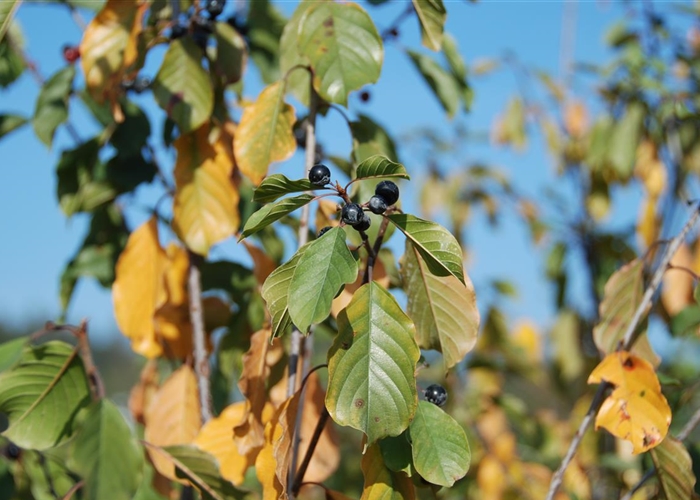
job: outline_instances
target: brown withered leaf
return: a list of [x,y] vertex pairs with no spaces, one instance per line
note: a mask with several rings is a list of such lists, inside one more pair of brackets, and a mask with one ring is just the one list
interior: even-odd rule
[[337,218],[338,208],[338,203],[327,199],[320,199],[318,202],[315,218],[315,226],[317,231],[319,231],[325,227],[336,227],[340,224]]
[[167,301],[167,293],[164,284],[164,271],[167,264],[166,254],[161,247],[158,238],[157,220],[152,218],[130,234],[126,247],[117,261],[115,272],[116,276],[112,289],[115,317],[121,332],[131,340],[132,349],[137,353],[150,358],[158,357],[163,351],[156,337],[153,318],[156,310]]
[[156,360],[151,359],[146,362],[140,374],[139,382],[131,389],[128,403],[128,407],[132,416],[136,422],[145,425],[145,412],[157,390],[159,385],[159,377],[158,368]]
[[280,340],[276,340],[272,346],[269,341],[271,333],[269,328],[265,328],[251,335],[251,344],[250,348],[243,357],[243,368],[238,385],[241,392],[246,398],[246,413],[240,424],[233,428],[235,442],[241,455],[246,455],[253,449],[261,447],[265,441],[263,419],[263,411],[267,397],[267,381],[270,371],[270,367],[276,363],[281,358],[283,351]]
[[89,24],[84,33],[80,45],[81,65],[85,78],[87,90],[99,104],[107,101],[111,103],[115,119],[119,122],[123,121],[123,114],[117,102],[118,97],[124,92],[120,87],[121,82],[134,76],[138,70],[138,38],[143,28],[143,17],[149,3],[135,0],[108,0],[101,10]]
[[277,267],[276,263],[262,250],[244,239],[242,242],[253,260],[253,268],[254,276],[261,287],[267,278]]
[[[192,443],[200,431],[201,425],[200,407],[195,373],[189,365],[183,365],[168,378],[153,397],[146,411],[146,423],[144,435],[145,441],[158,446],[166,446]],[[173,480],[177,480],[172,462],[164,459],[158,454],[151,454],[151,458],[157,470],[165,476]]]
[[[692,275],[687,271],[683,269],[667,269],[664,274],[662,285],[661,300],[669,315],[673,316],[677,314],[687,306],[693,303],[693,296],[694,280]],[[676,253],[672,258],[670,264],[674,266],[690,269],[693,265],[693,257],[687,244],[682,244]]]

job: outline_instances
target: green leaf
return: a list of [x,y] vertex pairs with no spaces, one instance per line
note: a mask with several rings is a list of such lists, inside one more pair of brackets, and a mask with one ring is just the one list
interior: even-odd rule
[[325,101],[346,105],[349,93],[378,80],[383,60],[383,46],[381,38],[370,16],[358,5],[349,3],[319,2],[306,9],[302,18],[299,22],[298,43],[298,51],[301,56],[307,57],[314,71],[314,88]]
[[434,222],[424,220],[408,214],[393,214],[388,217],[406,236],[415,245],[418,252],[425,261],[430,272],[437,276],[444,276],[451,274],[458,278],[461,282],[465,283],[461,248],[455,237],[445,228]]
[[299,208],[305,205],[314,199],[314,195],[308,194],[303,194],[297,196],[286,198],[264,206],[252,215],[247,221],[239,239],[239,241],[269,225]]
[[[298,5],[289,21],[285,25],[280,41],[280,67],[282,75],[286,77],[286,91],[292,93],[303,105],[308,106],[309,100],[310,78],[310,72],[303,68],[309,67],[310,63],[307,57],[300,54],[298,48],[299,42],[300,22],[305,14],[307,9],[315,3],[313,0],[302,0]],[[289,71],[294,67],[294,71]]]
[[[593,340],[600,351],[604,354],[609,354],[617,350],[632,319],[633,314],[641,302],[643,291],[643,260],[636,259],[614,272],[605,284],[604,295],[599,308],[599,320],[593,331]],[[642,334],[632,347],[631,352],[647,360],[654,366],[658,366],[660,359],[654,352],[649,342],[646,334]]]
[[196,129],[209,119],[213,109],[213,92],[208,73],[201,67],[202,53],[191,37],[182,37],[171,42],[158,72],[153,83],[153,91],[154,97],[158,104],[178,126],[182,135]]
[[615,124],[610,141],[610,148],[608,157],[619,179],[623,181],[628,181],[631,177],[633,172],[637,148],[643,130],[645,113],[645,106],[637,102],[629,105],[621,119]]
[[234,143],[234,151],[237,165],[243,174],[247,176],[256,186],[263,180],[271,163],[285,160],[293,154],[296,148],[296,142],[293,132],[293,128],[296,118],[294,108],[284,101],[285,88],[281,81],[265,87],[254,104],[246,107],[236,132],[236,139]]
[[132,433],[129,426],[117,407],[108,399],[101,399],[91,408],[71,446],[70,468],[79,474],[86,481],[82,491],[87,499],[96,500],[108,498],[112,500],[131,500],[140,485],[144,463],[142,450]]
[[448,64],[450,71],[454,77],[459,87],[463,108],[467,113],[470,109],[474,94],[467,80],[467,67],[461,55],[456,41],[449,33],[445,33],[442,42],[442,51]]
[[65,122],[68,117],[68,104],[74,78],[76,71],[74,65],[70,65],[56,72],[42,87],[37,100],[34,115],[32,122],[34,130],[37,136],[46,146],[51,147],[54,135],[58,126]]
[[411,60],[426,82],[431,88],[449,117],[453,117],[459,109],[459,105],[462,95],[459,83],[454,76],[445,70],[435,61],[431,57],[409,50],[407,52]]
[[10,424],[2,434],[22,448],[36,449],[41,450],[53,447],[70,437],[74,431],[74,419],[79,410],[90,402],[90,392],[82,362],[74,349],[67,344],[57,341],[51,341],[36,347],[29,346],[25,348],[18,363],[10,369],[0,374],[0,411],[7,415]]
[[467,279],[466,286],[454,276],[435,276],[430,272],[426,263],[420,256],[415,246],[407,238],[405,255],[401,270],[407,297],[406,312],[416,326],[417,341],[420,348],[437,350],[443,354],[446,371],[457,364],[475,346],[479,327],[479,312],[477,308],[475,294],[471,281]]
[[272,337],[277,337],[283,334],[292,324],[288,309],[289,301],[289,287],[297,265],[303,255],[310,245],[310,243],[299,248],[292,258],[286,263],[274,270],[265,281],[261,290],[261,294],[267,305],[272,321]]
[[415,329],[410,319],[404,313],[394,297],[376,282],[370,282],[357,290],[348,306],[342,310],[337,319],[339,332],[329,352],[329,380],[325,406],[338,424],[355,428],[367,434],[368,445],[383,437],[399,435],[407,428],[414,415],[417,403],[414,369],[421,354],[415,342]]
[[658,446],[650,450],[650,454],[656,468],[656,472],[659,482],[659,488],[666,500],[692,498],[696,481],[691,458],[684,444],[668,435]]
[[305,333],[311,324],[323,321],[330,313],[332,301],[344,284],[352,283],[357,279],[358,271],[357,263],[349,250],[345,241],[345,231],[341,228],[337,227],[328,231],[323,236],[311,242],[297,264],[289,286],[288,296],[295,298],[289,302],[289,313],[292,321],[301,332]]
[[412,476],[415,470],[412,460],[412,446],[409,440],[408,431],[405,431],[399,435],[387,437],[379,441],[381,451],[385,466],[389,469],[395,472],[405,472],[408,476]]
[[[22,74],[26,67],[24,60],[14,45],[16,41],[11,29],[0,42],[0,88],[5,88],[18,79]],[[8,38],[12,38],[13,43],[11,44]]]
[[29,341],[29,336],[23,336],[0,344],[0,373],[14,366],[20,358],[25,346]]
[[402,164],[394,162],[381,155],[376,155],[362,161],[358,166],[356,170],[356,179],[383,178],[394,178],[411,179]]
[[200,492],[203,500],[214,500],[243,499],[246,493],[237,489],[227,480],[220,475],[217,461],[212,455],[193,446],[184,445],[161,447],[155,446],[149,443],[145,443],[149,448],[172,462],[175,466],[177,476],[187,480]]
[[410,478],[405,474],[401,472],[395,472],[387,468],[383,460],[383,456],[379,446],[376,444],[368,447],[361,460],[361,468],[363,472],[364,480],[363,490],[361,500],[412,500],[416,498],[415,487]]
[[109,139],[112,146],[118,150],[119,155],[125,157],[134,156],[140,153],[143,147],[146,145],[151,132],[150,122],[148,118],[141,108],[133,102],[125,99],[120,102],[124,116],[124,121],[116,125],[114,132]]
[[19,115],[7,114],[0,114],[0,138],[4,137],[4,136],[26,124],[28,121],[27,119]]
[[440,50],[442,44],[444,28],[447,13],[442,0],[412,0],[416,12],[420,21],[422,37],[422,44],[429,49],[436,51]]
[[10,25],[16,12],[19,7],[21,2],[17,0],[7,0],[0,3],[0,40],[2,40]]
[[679,336],[694,335],[699,330],[700,324],[700,307],[696,304],[691,304],[682,309],[681,311],[672,317],[670,325],[671,333],[675,336]]
[[215,23],[214,32],[214,37],[216,41],[216,55],[213,66],[214,72],[222,79],[225,84],[230,84],[238,82],[244,73],[247,61],[247,56],[245,40],[229,23],[220,21]]
[[264,83],[269,84],[280,79],[279,63],[280,45],[280,39],[287,20],[273,5],[269,0],[257,0],[249,3],[247,21],[248,30],[247,37],[251,57],[260,73]]
[[359,163],[377,154],[385,156],[390,160],[396,162],[398,161],[398,157],[395,144],[384,128],[367,116],[359,114],[357,121],[351,122],[350,127],[353,140],[353,154],[355,162]]
[[461,426],[448,414],[438,407],[426,401],[420,401],[409,430],[413,454],[413,461],[417,472],[430,483],[450,487],[458,480],[465,476],[469,468],[471,457],[470,447],[465,433]]
[[291,180],[281,174],[274,174],[264,179],[262,183],[254,190],[254,194],[253,201],[264,203],[274,202],[282,196],[297,192],[309,191],[317,188],[307,179]]

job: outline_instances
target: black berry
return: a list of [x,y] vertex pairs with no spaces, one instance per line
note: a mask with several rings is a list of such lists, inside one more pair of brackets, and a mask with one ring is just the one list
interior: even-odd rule
[[388,207],[389,206],[395,204],[399,198],[399,188],[394,182],[390,181],[381,181],[376,187],[375,191],[375,195],[379,196],[384,199]]
[[175,24],[171,29],[170,39],[173,40],[179,38],[183,36],[187,33],[187,28],[184,26],[180,24]]
[[362,91],[359,96],[361,101],[361,102],[365,103],[369,102],[369,101],[371,97],[370,93],[367,91]]
[[322,236],[332,228],[331,226],[326,226],[319,231],[317,235],[317,238],[319,238]]
[[65,45],[62,49],[63,56],[65,61],[71,64],[75,62],[79,59],[80,55],[79,48],[75,46]]
[[432,384],[424,390],[425,400],[440,407],[446,403],[447,399],[447,392],[444,387],[438,384]]
[[371,221],[370,217],[366,214],[363,213],[363,217],[361,221],[358,223],[353,225],[352,227],[358,231],[366,231],[371,225]]
[[375,214],[382,214],[386,211],[387,207],[387,203],[385,199],[380,196],[376,195],[371,197],[368,203],[368,206],[371,212]]
[[205,7],[208,13],[210,14],[211,18],[215,18],[220,15],[223,11],[225,6],[226,0],[208,0]]
[[321,164],[319,164],[312,167],[309,172],[308,177],[311,183],[316,186],[322,187],[330,183],[331,179],[331,174],[329,168]]
[[15,460],[19,458],[21,454],[21,450],[18,446],[13,443],[9,443],[5,449],[5,453],[8,459]]
[[362,209],[358,204],[354,203],[350,203],[343,206],[341,210],[341,218],[342,222],[349,225],[354,226],[362,221],[364,217],[364,213]]
[[151,84],[151,79],[144,77],[139,77],[134,81],[132,89],[138,94],[142,93],[149,88]]

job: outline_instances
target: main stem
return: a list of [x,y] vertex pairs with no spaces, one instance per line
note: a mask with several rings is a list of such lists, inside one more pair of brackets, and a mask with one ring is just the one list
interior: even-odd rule
[[[293,327],[289,360],[287,396],[291,397],[296,391],[300,379],[304,377],[309,368],[313,345],[310,331],[305,340],[298,328]],[[306,119],[305,166],[305,173],[304,177],[308,177],[309,172],[315,163],[316,139],[316,128],[317,96],[313,84],[313,78],[310,78],[309,93],[309,112]],[[299,449],[301,440],[300,427],[304,403],[304,392],[303,388],[296,414],[292,444],[290,468],[288,472],[287,491],[289,498],[293,500],[295,496],[293,489],[294,476],[297,468]],[[300,248],[308,242],[308,235],[310,208],[308,204],[302,208],[298,233],[298,243]],[[301,357],[302,373],[300,378],[298,372]],[[302,352],[302,343],[304,343],[304,349]]]
[[[652,297],[662,281],[663,275],[673,257],[688,233],[695,225],[700,217],[700,206],[696,206],[691,216],[679,234],[674,237],[667,247],[638,306],[635,311],[618,350],[630,350],[639,337],[637,330],[639,323],[651,304]],[[555,495],[563,480],[564,472],[572,460],[583,437],[604,400],[604,394],[611,384],[603,383],[599,387],[597,392],[572,441],[562,462],[552,478],[546,500],[553,500]]]
[[201,419],[203,424],[209,421],[213,416],[209,374],[210,370],[205,341],[205,333],[201,292],[201,275],[200,266],[203,260],[200,256],[192,252],[188,252],[190,261],[188,281],[189,305],[194,341],[194,370],[196,375],[200,404]]

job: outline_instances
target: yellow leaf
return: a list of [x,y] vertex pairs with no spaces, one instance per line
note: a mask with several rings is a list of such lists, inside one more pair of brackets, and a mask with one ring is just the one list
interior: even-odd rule
[[635,455],[648,450],[659,444],[667,434],[671,419],[671,411],[665,398],[661,392],[661,387],[652,365],[645,360],[624,351],[612,353],[605,357],[589,376],[588,383],[600,383],[604,381],[614,384],[615,388],[602,405],[595,420],[596,429],[602,427],[617,437],[631,442]]
[[245,478],[245,473],[250,466],[254,465],[258,450],[253,450],[245,456],[240,454],[234,442],[232,428],[240,423],[245,416],[245,402],[239,402],[226,407],[218,417],[214,418],[205,424],[193,443],[201,449],[210,453],[217,458],[221,475],[236,485],[241,485]]
[[659,217],[657,217],[656,212],[658,198],[653,197],[649,197],[643,201],[637,226],[637,233],[638,239],[641,243],[642,248],[649,248],[658,238],[659,230],[661,221]]
[[281,437],[281,430],[274,432],[279,429],[274,417],[267,425],[265,430],[266,438],[266,442],[264,446],[257,455],[255,463],[255,468],[256,476],[260,483],[262,488],[262,500],[277,500],[283,497],[285,493],[284,487],[279,480],[276,473],[277,463],[275,459],[274,444],[274,439]]
[[132,348],[135,352],[150,358],[160,356],[162,349],[155,336],[154,314],[157,309],[164,304],[167,298],[163,275],[166,264],[166,255],[158,242],[157,220],[152,218],[132,232],[128,239],[126,247],[117,261],[115,272],[116,276],[112,291],[116,322],[124,335],[131,339]]
[[497,458],[489,454],[480,459],[476,475],[476,481],[480,491],[479,498],[486,500],[500,500],[508,484],[508,479],[505,473],[505,469],[503,465]]
[[410,478],[404,472],[394,472],[390,470],[385,466],[380,448],[378,444],[374,443],[366,451],[362,458],[361,465],[364,476],[364,485],[361,500],[413,500],[415,497],[415,488]]
[[173,227],[177,234],[193,252],[206,256],[211,246],[233,235],[238,228],[240,221],[238,211],[239,194],[232,180],[233,159],[226,143],[229,136],[223,133],[213,145],[209,143],[209,127],[205,125],[190,134],[179,137],[174,144],[177,151],[177,159],[174,172],[176,187],[173,214]]
[[[80,45],[81,65],[85,78],[87,90],[99,104],[108,100],[115,107],[117,98],[123,91],[119,88],[122,81],[132,76],[135,72],[133,67],[138,57],[138,38],[143,26],[143,16],[148,6],[147,2],[142,2],[135,0],[109,0],[89,24],[85,31]],[[124,119],[120,109],[114,114],[117,121]]]
[[[146,411],[146,425],[144,435],[145,441],[158,446],[166,446],[192,443],[199,433],[201,425],[200,408],[196,378],[194,371],[187,365],[183,365],[170,376],[156,393]],[[172,462],[157,454],[150,454],[155,467],[163,475],[173,480],[177,480]]]
[[158,368],[156,360],[150,359],[144,366],[141,372],[139,382],[131,389],[128,403],[128,407],[135,421],[141,424],[145,424],[145,412],[157,390],[158,386]]
[[541,346],[541,338],[536,328],[532,323],[526,322],[521,322],[515,329],[512,338],[514,345],[520,347],[525,355],[528,361],[533,363],[538,362],[541,358],[542,353]]
[[575,101],[567,104],[564,111],[564,126],[566,131],[574,138],[581,138],[587,130],[589,122],[588,115],[585,105],[581,102]]
[[[693,293],[694,281],[693,277],[687,270],[681,269],[669,269],[664,272],[662,287],[661,300],[669,315],[673,316],[677,314],[687,306],[693,303]],[[693,265],[693,258],[688,245],[682,244],[671,260],[670,265],[690,269]]]
[[667,177],[667,173],[664,165],[658,156],[658,150],[656,144],[650,140],[643,140],[637,148],[635,168],[634,171],[636,176],[643,182],[648,194],[652,198],[658,198],[665,188]]
[[336,227],[340,224],[336,217],[338,210],[338,205],[336,202],[326,199],[318,200],[318,204],[315,219],[315,225],[317,232],[326,227]]
[[267,87],[263,90],[254,104],[246,107],[243,113],[234,142],[235,156],[239,169],[257,186],[264,178],[271,163],[285,160],[293,154],[296,148],[296,142],[293,132],[293,125],[296,120],[294,108],[284,102],[285,87],[283,83],[277,82]]

